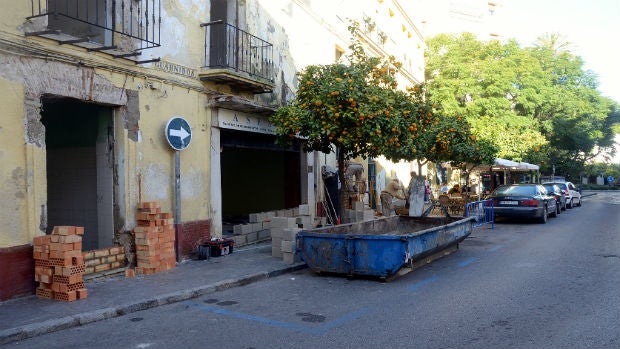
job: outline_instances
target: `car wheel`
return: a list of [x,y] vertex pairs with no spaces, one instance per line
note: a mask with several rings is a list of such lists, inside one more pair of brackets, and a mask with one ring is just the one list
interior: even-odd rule
[[560,214],[561,214],[561,203],[557,202],[556,203],[556,216]]
[[572,197],[567,204],[567,208],[569,208],[569,209],[573,207],[572,201]]
[[548,213],[546,205],[543,208],[543,213],[541,217],[540,218],[540,223],[544,224],[547,223],[548,217]]
[[556,218],[558,215],[559,208],[556,203],[555,208],[551,214],[551,217]]
[[565,199],[561,207],[562,210],[566,210],[567,208],[567,204]]

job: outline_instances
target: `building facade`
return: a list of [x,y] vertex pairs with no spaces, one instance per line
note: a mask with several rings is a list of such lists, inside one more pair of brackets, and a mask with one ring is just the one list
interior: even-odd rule
[[[0,14],[0,98],[3,108],[0,118],[0,260],[3,264],[0,300],[34,292],[33,237],[50,233],[55,225],[84,226],[83,250],[93,250],[119,245],[130,247],[131,233],[136,224],[136,209],[140,202],[160,201],[163,211],[175,213],[177,260],[188,258],[202,241],[225,234],[227,225],[246,218],[250,213],[293,207],[303,203],[312,208],[312,216],[322,191],[319,169],[326,164],[336,165],[333,154],[304,153],[299,147],[283,148],[275,145],[273,127],[268,121],[269,115],[292,98],[296,90],[296,73],[309,64],[330,64],[340,57],[348,48],[347,18],[354,18],[367,25],[367,40],[373,54],[401,56],[406,68],[405,81],[423,80],[423,38],[397,1],[369,1],[360,6],[358,1],[248,0],[173,1],[163,0],[39,0],[11,2]],[[169,126],[172,118],[185,120],[189,128]],[[172,148],[171,138],[185,144],[180,151]]]

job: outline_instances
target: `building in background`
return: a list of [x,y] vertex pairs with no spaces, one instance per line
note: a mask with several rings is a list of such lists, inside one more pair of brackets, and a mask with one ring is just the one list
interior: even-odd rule
[[[356,19],[365,26],[364,36],[371,54],[396,56],[404,65],[403,85],[424,80],[423,36],[399,1],[379,1],[219,0],[184,2],[161,0],[18,1],[5,6],[0,14],[0,96],[4,111],[0,120],[0,159],[3,164],[0,174],[0,260],[3,264],[0,300],[34,292],[33,237],[49,233],[55,225],[84,226],[83,250],[95,250],[123,244],[131,253],[131,233],[136,224],[136,210],[140,202],[159,201],[163,211],[175,213],[177,258],[188,258],[202,241],[225,234],[230,224],[246,220],[251,213],[308,205],[314,217],[316,202],[322,200],[323,191],[319,168],[336,163],[334,154],[304,153],[299,147],[283,148],[274,145],[275,135],[267,118],[279,107],[287,103],[296,93],[296,73],[309,64],[331,64],[345,54],[349,45],[348,18]],[[181,117],[190,128],[167,129],[169,120]],[[171,138],[190,144],[178,151],[171,147]]]

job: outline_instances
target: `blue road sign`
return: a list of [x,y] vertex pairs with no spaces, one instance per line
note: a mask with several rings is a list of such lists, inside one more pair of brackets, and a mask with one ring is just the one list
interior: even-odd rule
[[165,129],[165,135],[168,142],[173,149],[178,150],[182,150],[186,148],[190,144],[192,135],[191,128],[189,124],[186,120],[181,117],[176,116],[170,119],[167,123]]
[[609,181],[607,182],[611,182],[610,183],[614,181],[614,177],[610,175],[611,176],[608,176],[607,180]]

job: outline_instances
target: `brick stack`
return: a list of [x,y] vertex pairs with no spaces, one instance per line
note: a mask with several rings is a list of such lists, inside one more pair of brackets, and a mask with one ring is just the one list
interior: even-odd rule
[[85,274],[101,273],[115,270],[125,266],[125,249],[121,246],[116,246],[108,248],[88,251],[83,253],[86,269]]
[[175,237],[174,220],[171,213],[162,213],[160,204],[157,202],[141,202],[138,207],[138,211],[136,215],[137,225],[134,229],[137,267],[136,268],[136,273],[146,275],[168,270],[176,267],[175,246]]
[[35,237],[33,241],[33,256],[35,260],[35,281],[39,282],[39,286],[36,290],[37,297],[68,301],[87,298],[87,291],[83,281],[83,275],[85,271],[84,259],[81,251],[82,247],[82,236],[84,232],[84,227],[66,226],[55,226],[51,235]]

